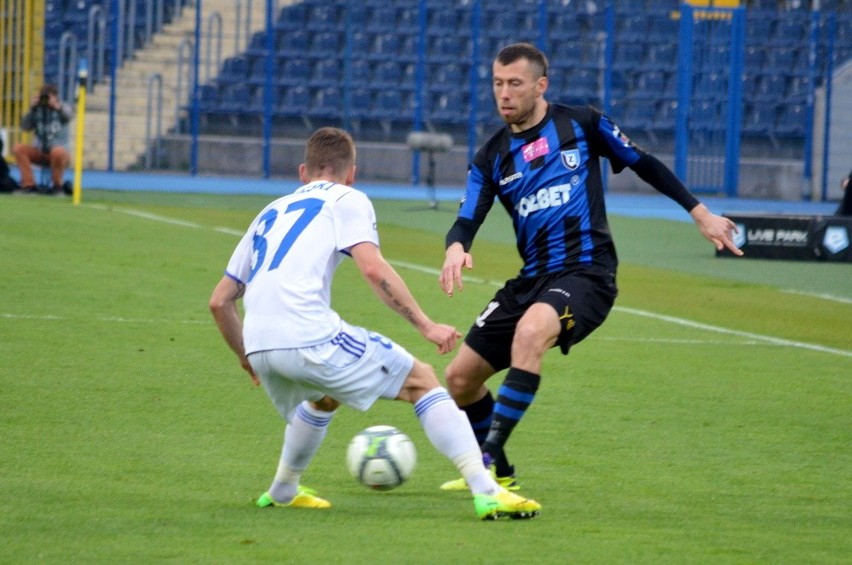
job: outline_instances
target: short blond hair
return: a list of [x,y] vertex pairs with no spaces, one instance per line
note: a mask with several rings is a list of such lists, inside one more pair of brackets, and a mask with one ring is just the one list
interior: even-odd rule
[[344,176],[355,163],[355,144],[350,134],[342,129],[330,127],[322,127],[312,134],[307,143],[306,147],[304,165],[310,175],[315,176],[326,170],[330,172],[335,176]]

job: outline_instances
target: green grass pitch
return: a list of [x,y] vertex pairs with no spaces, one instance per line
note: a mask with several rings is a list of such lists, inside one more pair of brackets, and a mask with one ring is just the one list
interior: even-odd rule
[[[0,204],[0,515],[0,563],[488,563],[848,563],[852,552],[852,271],[851,265],[718,259],[689,223],[611,218],[621,260],[618,304],[606,324],[565,358],[554,351],[546,357],[540,393],[508,445],[524,490],[543,504],[542,514],[532,522],[477,522],[468,496],[438,492],[437,485],[455,476],[455,469],[428,445],[409,404],[381,402],[366,414],[342,408],[304,481],[334,503],[331,511],[258,510],[251,503],[269,484],[278,459],[283,426],[261,389],[254,389],[217,332],[206,305],[239,235],[269,198],[92,192],[78,208],[61,199],[5,197]],[[498,217],[485,225],[474,247],[475,267],[463,292],[448,300],[436,286],[444,234],[453,220],[452,205],[426,211],[409,202],[376,202],[383,249],[432,318],[466,329],[500,283],[520,267],[508,225]],[[373,423],[395,425],[415,440],[420,461],[410,481],[392,492],[372,492],[354,482],[343,464],[347,442],[356,432]],[[343,264],[335,281],[334,305],[348,320],[388,334],[441,371],[448,361],[377,301],[351,264]]]

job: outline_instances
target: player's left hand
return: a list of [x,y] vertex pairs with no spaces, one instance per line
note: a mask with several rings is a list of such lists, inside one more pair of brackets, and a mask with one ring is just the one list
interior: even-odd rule
[[741,256],[745,253],[735,245],[732,235],[738,232],[737,228],[733,221],[727,218],[714,214],[707,209],[705,205],[699,204],[690,213],[702,234],[707,240],[714,244],[715,248],[720,251],[726,248],[732,253],[737,256]]

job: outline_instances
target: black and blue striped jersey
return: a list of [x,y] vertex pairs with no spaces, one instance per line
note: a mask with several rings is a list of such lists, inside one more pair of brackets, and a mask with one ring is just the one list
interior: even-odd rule
[[[527,277],[597,266],[614,273],[617,266],[617,258],[606,215],[600,163],[600,157],[607,157],[615,174],[649,156],[634,145],[609,118],[594,108],[550,104],[545,117],[537,126],[516,134],[507,127],[502,128],[476,154],[468,172],[466,191],[456,223],[447,235],[447,245],[457,240],[468,250],[476,232],[497,198],[511,216],[523,265],[520,276]],[[697,202],[672,174],[676,187],[655,187],[677,200],[688,210]]]

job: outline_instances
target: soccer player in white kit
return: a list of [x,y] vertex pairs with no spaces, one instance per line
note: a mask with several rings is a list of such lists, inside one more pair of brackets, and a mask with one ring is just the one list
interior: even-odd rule
[[[483,464],[482,455],[466,417],[438,381],[432,368],[386,337],[345,322],[330,306],[331,281],[336,267],[349,256],[382,302],[408,321],[443,354],[454,349],[460,335],[453,326],[435,323],[422,311],[405,284],[380,253],[375,213],[368,196],[351,187],[355,176],[355,145],[349,133],[335,128],[321,128],[310,137],[299,173],[304,185],[290,195],[275,200],[259,213],[234,251],[224,276],[213,291],[209,304],[219,330],[255,383],[261,383],[286,424],[279,466],[269,490],[256,501],[259,507],[280,506],[322,509],[332,505],[301,485],[299,480],[325,437],[329,423],[340,403],[365,411],[379,398],[410,401],[429,441],[458,467],[473,494],[476,514],[482,519],[531,518],[540,511],[540,504],[500,488]],[[236,303],[242,297],[245,314],[242,321]]]

